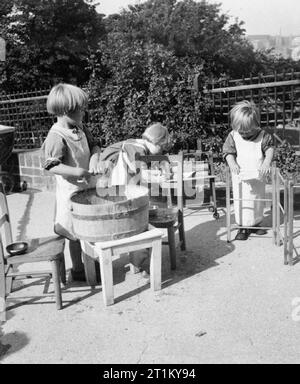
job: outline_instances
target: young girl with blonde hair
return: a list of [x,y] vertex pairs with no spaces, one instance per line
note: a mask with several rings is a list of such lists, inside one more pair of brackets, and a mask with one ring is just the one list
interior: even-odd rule
[[137,174],[136,163],[136,155],[138,154],[142,156],[149,155],[157,155],[162,153],[168,149],[171,141],[169,133],[166,127],[159,123],[155,123],[146,128],[141,139],[130,139],[110,145],[105,149],[101,155],[101,160],[102,172],[106,177],[109,186],[124,185],[130,183],[130,180]]
[[[228,136],[223,147],[224,156],[230,168],[232,175],[233,192],[236,224],[239,226],[248,227],[256,227],[260,226],[263,220],[265,203],[261,200],[265,198],[266,175],[270,173],[273,156],[274,152],[272,136],[260,128],[260,118],[258,109],[253,102],[243,101],[234,106],[230,113],[232,130]],[[263,230],[240,229],[235,240],[247,240],[252,231],[259,235],[263,235],[267,232]]]
[[[101,155],[101,163],[103,179],[104,184],[101,186],[118,186],[139,183],[140,179],[138,175],[139,168],[136,162],[137,155],[143,156],[148,155],[158,155],[168,150],[171,140],[169,133],[166,127],[159,123],[154,123],[145,129],[141,139],[131,139],[113,144],[105,149]],[[131,263],[139,270],[144,270],[143,276],[148,278],[149,268],[149,251],[144,252],[133,252],[130,256]]]
[[45,169],[55,174],[56,178],[56,208],[54,229],[57,234],[69,239],[70,253],[72,264],[72,274],[73,280],[81,281],[85,279],[84,272],[84,268],[81,257],[81,249],[80,242],[76,237],[73,230],[70,208],[70,198],[73,193],[86,188],[91,175],[99,172],[99,161],[100,149],[88,130],[84,128],[82,121],[88,102],[88,96],[83,90],[75,86],[68,84],[58,84],[51,91],[47,100],[47,109],[49,113],[57,117],[57,121],[51,128],[43,145],[45,157]]

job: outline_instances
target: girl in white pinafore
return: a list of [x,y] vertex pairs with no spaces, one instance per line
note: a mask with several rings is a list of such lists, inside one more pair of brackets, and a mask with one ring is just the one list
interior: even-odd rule
[[68,239],[69,243],[72,266],[71,274],[74,281],[81,281],[85,280],[84,267],[81,258],[81,245],[73,230],[70,207],[70,198],[73,193],[88,187],[91,175],[100,173],[98,172],[100,149],[96,144],[89,132],[82,125],[82,120],[88,99],[84,91],[77,87],[67,84],[59,84],[52,89],[47,100],[47,111],[57,117],[57,121],[51,128],[43,145],[45,157],[45,169],[55,174],[56,178],[56,208],[54,229],[56,233]]
[[254,141],[250,141],[244,140],[238,132],[233,132],[233,136],[237,152],[236,160],[240,167],[240,175],[232,174],[233,193],[234,199],[244,199],[244,201],[235,201],[234,207],[235,209],[235,218],[236,222],[239,226],[252,227],[259,225],[262,222],[264,213],[264,202],[257,199],[264,199],[265,193],[265,184],[264,177],[259,176],[259,170],[264,161],[264,156],[262,150],[262,141],[264,132],[262,131]]
[[[265,195],[266,175],[270,172],[273,155],[273,144],[271,135],[260,129],[259,124],[259,113],[254,103],[244,101],[236,105],[231,112],[231,121],[233,130],[228,136],[223,148],[224,155],[231,170],[232,178],[235,218],[237,226],[247,227],[259,227],[263,220],[265,204],[263,200],[265,199]],[[258,230],[240,229],[235,240],[246,240],[252,231],[262,235],[266,232],[261,229]]]

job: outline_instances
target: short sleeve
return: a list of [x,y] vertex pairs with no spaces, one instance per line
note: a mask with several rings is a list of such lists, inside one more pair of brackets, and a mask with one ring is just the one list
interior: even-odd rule
[[67,152],[67,146],[63,138],[55,133],[49,133],[42,147],[44,154],[45,158],[44,169],[49,170],[54,167],[62,163],[63,163],[65,157]]
[[231,133],[230,133],[227,138],[223,146],[223,157],[225,160],[227,156],[231,154],[232,155],[236,156],[237,154],[235,142],[233,137]]
[[274,141],[272,135],[266,132],[264,132],[264,136],[262,142],[262,151],[264,156],[267,150],[274,147]]

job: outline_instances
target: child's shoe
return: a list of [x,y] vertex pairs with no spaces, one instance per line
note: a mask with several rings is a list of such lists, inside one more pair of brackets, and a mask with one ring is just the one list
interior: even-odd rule
[[235,238],[235,240],[242,241],[246,241],[248,238],[250,234],[248,229],[239,229],[237,234]]
[[256,231],[256,235],[261,236],[266,235],[268,233],[267,230],[263,229],[259,229]]
[[81,282],[86,282],[85,270],[84,272],[84,270],[80,271],[75,271],[72,269],[71,268],[71,273],[72,281]]
[[262,236],[267,234],[268,232],[267,230],[260,228],[258,229],[253,229],[251,232],[259,236]]
[[141,272],[143,273],[141,274],[143,278],[148,279],[149,281],[150,277],[150,274],[146,271],[145,270]]

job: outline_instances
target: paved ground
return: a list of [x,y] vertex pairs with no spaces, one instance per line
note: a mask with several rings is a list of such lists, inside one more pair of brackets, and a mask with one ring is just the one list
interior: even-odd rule
[[[70,285],[63,294],[65,307],[61,312],[56,311],[52,296],[41,298],[46,285],[44,280],[39,280],[34,284],[27,282],[27,289],[20,289],[12,294],[9,304],[8,321],[0,327],[0,363],[18,363],[216,363],[300,363],[300,323],[294,315],[300,315],[292,304],[293,300],[300,297],[300,264],[290,267],[283,266],[283,249],[274,247],[270,234],[262,238],[251,237],[247,242],[227,244],[225,232],[225,220],[215,221],[205,208],[199,211],[187,211],[186,226],[188,252],[178,252],[178,269],[175,274],[169,272],[168,252],[164,249],[163,262],[163,275],[164,285],[162,291],[154,295],[140,275],[130,275],[125,258],[114,265],[114,277],[116,304],[108,308],[104,307],[101,295],[101,287],[93,291],[85,285]],[[9,201],[15,238],[20,239],[26,236],[45,236],[52,233],[54,198],[52,194],[31,191],[9,196]],[[70,266],[68,254],[66,266]],[[52,284],[48,291],[52,293]]]

